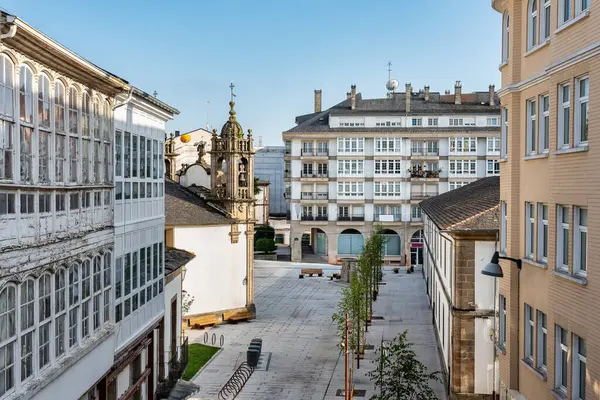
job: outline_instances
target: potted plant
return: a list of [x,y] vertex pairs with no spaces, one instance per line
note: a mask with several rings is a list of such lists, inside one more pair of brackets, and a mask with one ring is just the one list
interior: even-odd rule
[[400,273],[399,272],[399,268],[398,267],[394,267],[396,268],[393,268],[393,272],[396,274]]

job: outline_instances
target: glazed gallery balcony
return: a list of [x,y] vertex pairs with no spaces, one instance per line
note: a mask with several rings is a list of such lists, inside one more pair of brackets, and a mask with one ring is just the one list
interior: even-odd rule
[[317,156],[319,157],[324,156],[328,156],[328,150],[326,147],[325,149],[321,148],[304,148],[302,149],[301,150],[301,156]]
[[328,178],[328,174],[327,172],[319,173],[306,172],[302,172],[301,174],[301,178]]
[[322,215],[324,214],[314,216],[309,214],[306,214],[301,216],[301,220],[304,221],[327,221],[328,219],[328,215]]
[[328,193],[326,192],[302,192],[301,195],[301,199],[304,200],[327,200],[328,198]]
[[411,199],[414,200],[422,200],[437,196],[438,194],[437,190],[436,192],[432,191],[430,192],[411,192]]
[[338,215],[338,221],[364,221],[365,219],[364,213],[363,215]]

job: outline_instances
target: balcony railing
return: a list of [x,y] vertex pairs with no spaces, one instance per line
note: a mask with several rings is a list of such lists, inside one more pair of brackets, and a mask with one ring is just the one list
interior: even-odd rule
[[374,217],[375,220],[381,222],[398,222],[402,221],[401,214],[375,214]]
[[308,173],[302,172],[301,175],[302,178],[326,178],[328,177],[328,173],[327,172],[323,173]]
[[417,178],[428,179],[439,178],[440,173],[441,169],[428,170],[426,169],[413,167],[413,168],[407,170],[410,174],[411,178]]
[[439,155],[439,151],[438,149],[434,149],[432,150],[426,149],[412,148],[411,151],[411,155],[414,156],[437,156]]
[[302,192],[301,195],[301,199],[306,200],[327,200],[328,198],[328,193],[326,192]]
[[301,151],[301,155],[304,156],[328,156],[328,149],[310,148],[303,148]]
[[364,221],[364,215],[351,215],[353,216],[345,215],[338,215],[338,221]]
[[170,393],[175,386],[178,380],[182,377],[184,372],[188,365],[188,338],[186,337],[176,351],[173,352],[168,362],[168,372],[167,376],[159,380],[157,391],[157,398],[168,398]]
[[411,199],[417,200],[421,200],[430,198],[438,195],[438,194],[437,190],[436,192],[411,192]]
[[326,221],[328,220],[328,216],[326,215],[319,215],[315,216],[311,215],[302,215],[301,218],[302,221]]

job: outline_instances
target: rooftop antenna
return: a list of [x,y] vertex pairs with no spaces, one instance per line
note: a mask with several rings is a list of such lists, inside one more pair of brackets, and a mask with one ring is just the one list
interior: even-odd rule
[[392,98],[394,93],[394,90],[398,87],[399,83],[396,79],[392,79],[391,77],[391,73],[392,69],[391,70],[392,63],[390,62],[392,61],[388,62],[388,70],[387,68],[388,74],[388,80],[386,84],[387,94],[387,98]]

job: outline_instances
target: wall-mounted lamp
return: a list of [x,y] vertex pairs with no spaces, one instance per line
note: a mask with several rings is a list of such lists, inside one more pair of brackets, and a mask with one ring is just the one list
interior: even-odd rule
[[503,259],[512,261],[516,263],[518,269],[520,270],[522,266],[520,259],[513,258],[509,257],[499,256],[499,254],[496,250],[490,262],[482,269],[481,273],[484,275],[491,276],[497,278],[502,278],[504,275],[501,267],[498,260]]

